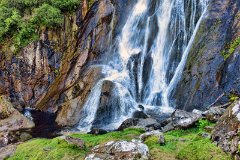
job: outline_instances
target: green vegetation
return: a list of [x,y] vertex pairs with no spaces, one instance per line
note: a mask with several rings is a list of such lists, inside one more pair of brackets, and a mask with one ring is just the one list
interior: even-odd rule
[[235,101],[239,99],[239,95],[235,93],[231,93],[228,97],[230,101],[234,102]]
[[60,27],[63,22],[63,16],[61,15],[61,11],[57,8],[50,6],[52,5],[46,4],[44,4],[38,8],[34,9],[34,13],[32,18],[31,21],[34,24],[38,26],[50,28]]
[[45,139],[36,139],[23,144],[19,145],[14,156],[9,158],[11,160],[49,160],[68,159],[72,159],[84,157],[86,152],[85,150],[81,150],[76,146],[68,144],[66,141],[56,138],[51,140]]
[[[231,157],[225,153],[219,148],[214,144],[213,144],[209,138],[204,138],[201,134],[205,133],[204,128],[209,125],[214,125],[206,120],[200,120],[196,125],[197,127],[185,130],[176,130],[165,133],[166,144],[161,146],[158,142],[158,137],[153,136],[146,139],[145,144],[147,144],[150,150],[151,158],[155,160],[174,160],[178,159],[183,160],[231,160]],[[45,139],[35,139],[22,144],[18,146],[16,153],[8,160],[48,160],[83,159],[89,152],[91,148],[99,144],[102,144],[114,140],[131,140],[140,137],[138,136],[144,132],[142,129],[131,128],[118,132],[113,132],[102,135],[76,134],[69,135],[72,137],[77,138],[84,140],[85,144],[85,149],[80,149],[73,145],[68,144],[67,142],[60,138],[55,138],[51,140]]]
[[229,44],[227,46],[222,52],[223,53],[221,53],[225,60],[231,56],[237,48],[238,47],[240,46],[240,37],[239,37],[234,40]]
[[61,9],[63,11],[70,11],[74,10],[78,7],[79,3],[79,0],[51,0],[51,4],[55,7]]
[[212,143],[210,139],[202,137],[202,134],[205,133],[204,128],[209,125],[214,125],[206,120],[200,120],[197,124],[198,127],[185,130],[179,130],[171,131],[165,134],[165,137],[166,143],[164,146],[160,146],[158,142],[158,138],[156,137],[152,137],[148,138],[145,142],[149,147],[152,158],[152,159],[157,160],[174,160],[178,159],[183,160],[231,160],[231,157],[222,151],[222,150]]
[[[70,12],[75,11],[82,1],[80,0],[24,0],[0,0],[0,46],[6,46],[11,49],[16,54],[20,49],[24,47],[30,43],[37,40],[39,38],[39,34],[42,30],[47,28],[54,29],[61,27],[64,21],[64,15]],[[93,3],[93,0],[89,1],[89,5]]]
[[111,132],[104,135],[92,136],[94,135],[86,134],[76,134],[70,135],[75,138],[79,138],[87,142],[86,146],[89,148],[96,146],[96,145],[111,141],[116,140],[129,140],[129,141],[135,138],[136,138],[144,132],[142,129],[132,128],[128,128],[123,131],[117,132]]
[[204,132],[205,127],[209,126],[213,126],[215,124],[207,120],[203,119],[200,120],[196,123],[196,124],[199,131]]
[[115,140],[119,140],[123,139],[126,140],[130,140],[137,137],[144,132],[142,129],[134,129],[128,128],[130,129],[125,129],[124,131],[118,132],[114,132],[108,133],[104,135],[98,135],[98,136],[83,134],[76,134],[70,135],[73,137],[80,138],[85,141],[86,145],[86,148],[81,150],[77,147],[73,145],[68,144],[67,142],[59,138],[55,138],[51,140],[47,139],[35,139],[25,143],[18,146],[16,152],[13,156],[8,159],[11,160],[57,160],[64,159],[62,160],[69,159],[83,159],[90,149],[90,148],[94,146],[108,141]]

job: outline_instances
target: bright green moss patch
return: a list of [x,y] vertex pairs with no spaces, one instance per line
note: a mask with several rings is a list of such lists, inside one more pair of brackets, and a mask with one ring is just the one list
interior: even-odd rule
[[230,101],[234,102],[235,101],[239,99],[239,95],[234,93],[231,93],[228,97]]
[[231,42],[231,43],[227,45],[226,49],[223,50],[222,53],[221,53],[225,60],[232,55],[237,48],[238,47],[240,46],[240,37],[237,38]]

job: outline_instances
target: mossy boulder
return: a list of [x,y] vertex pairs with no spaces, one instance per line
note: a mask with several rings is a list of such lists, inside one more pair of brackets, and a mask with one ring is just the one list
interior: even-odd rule
[[0,111],[2,116],[0,120],[0,147],[3,147],[8,144],[12,142],[19,141],[17,140],[24,141],[30,139],[26,137],[27,133],[25,134],[21,134],[22,131],[30,129],[34,127],[34,123],[30,120],[28,119],[13,107],[13,106],[5,96],[0,96],[0,105],[1,109]]

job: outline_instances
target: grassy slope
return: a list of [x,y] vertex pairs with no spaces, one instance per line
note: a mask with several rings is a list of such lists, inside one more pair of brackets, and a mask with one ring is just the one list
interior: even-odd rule
[[8,159],[11,160],[58,160],[60,159],[65,160],[80,159],[84,159],[85,155],[89,152],[90,148],[95,146],[96,145],[113,140],[119,140],[123,139],[126,140],[130,140],[137,137],[144,132],[143,130],[139,129],[127,129],[121,132],[113,132],[103,135],[96,136],[92,135],[82,134],[73,134],[72,137],[76,137],[80,138],[86,142],[86,148],[81,150],[77,147],[73,145],[69,145],[68,143],[63,140],[59,138],[55,138],[51,140],[45,139],[35,139],[25,143],[19,145],[14,156]]
[[[32,140],[23,144],[19,145],[15,154],[13,157],[9,158],[9,160],[57,160],[61,159],[65,160],[72,159],[84,159],[85,155],[90,151],[90,148],[98,144],[104,143],[113,140],[130,140],[139,136],[139,135],[144,132],[140,129],[127,129],[121,132],[114,132],[103,135],[96,136],[92,135],[80,134],[74,134],[70,136],[80,138],[86,142],[86,148],[81,150],[76,147],[77,146],[67,144],[64,140],[57,138],[51,140],[43,139],[38,139]],[[159,145],[157,137],[152,137],[148,138],[145,142],[149,147],[152,159],[157,160],[173,160],[177,159],[186,160],[229,160],[231,159],[228,155],[224,153],[217,147],[208,139],[201,136],[204,131],[200,127],[184,130],[178,130],[169,132],[165,134],[166,141],[166,145],[162,146]]]
[[145,143],[149,146],[151,155],[152,155],[152,159],[157,160],[173,160],[177,159],[184,160],[231,160],[231,157],[223,152],[220,148],[216,147],[211,141],[211,140],[207,138],[204,138],[200,135],[202,135],[203,131],[197,128],[191,128],[193,129],[183,130],[178,130],[169,132],[165,134],[166,144],[163,146],[158,145],[158,141],[157,137],[151,137],[146,140]]

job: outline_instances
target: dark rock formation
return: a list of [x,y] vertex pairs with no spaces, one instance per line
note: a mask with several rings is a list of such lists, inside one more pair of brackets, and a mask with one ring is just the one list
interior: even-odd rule
[[218,0],[213,0],[209,2],[207,17],[203,21],[196,35],[194,43],[190,52],[186,66],[180,82],[176,89],[173,97],[176,99],[176,104],[177,108],[186,110],[201,109],[205,109],[214,102],[220,95],[225,94],[217,103],[219,104],[227,102],[229,93],[233,90],[239,93],[240,91],[240,54],[240,50],[239,46],[236,48],[234,53],[225,60],[222,52],[224,49],[228,48],[230,43],[240,37],[240,0],[226,0],[222,1]]
[[87,134],[101,135],[105,134],[108,132],[106,130],[98,128],[92,128],[90,132]]
[[143,112],[145,111],[135,111],[133,114],[132,118],[142,118],[145,119],[150,117],[148,115]]
[[137,118],[130,118],[126,120],[119,126],[118,130],[123,130],[130,127],[137,126],[137,125],[139,121],[139,119]]

